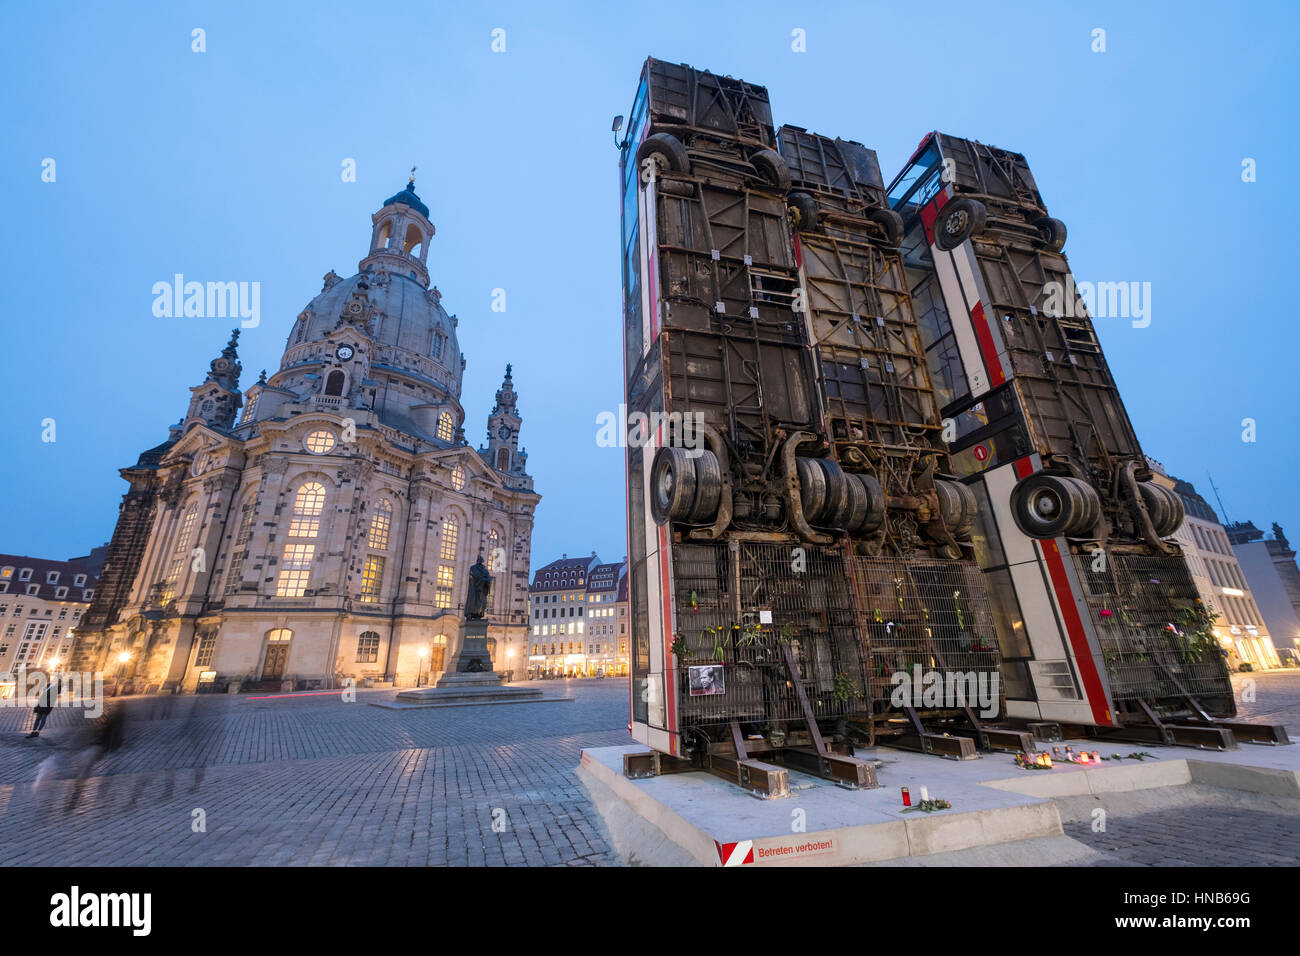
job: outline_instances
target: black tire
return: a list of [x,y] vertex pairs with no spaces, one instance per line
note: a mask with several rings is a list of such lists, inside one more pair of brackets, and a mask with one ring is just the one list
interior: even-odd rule
[[1100,498],[1093,486],[1087,482],[1077,478],[1070,477],[1061,479],[1073,488],[1073,492],[1080,505],[1080,513],[1075,523],[1064,532],[1069,536],[1087,536],[1092,532],[1101,517],[1102,510]]
[[1170,521],[1162,535],[1166,537],[1175,534],[1185,521],[1186,515],[1186,509],[1183,499],[1174,490],[1162,488],[1170,499],[1171,511]]
[[750,160],[764,181],[783,192],[787,191],[790,186],[790,177],[787,165],[779,153],[770,149],[763,149],[752,155]]
[[939,248],[946,251],[954,249],[963,242],[983,232],[987,222],[987,211],[983,203],[969,198],[960,198],[949,201],[939,213],[934,226],[935,241]]
[[659,168],[681,173],[689,171],[690,167],[689,155],[680,140],[668,133],[657,133],[650,136],[642,143],[637,152],[637,170],[643,169],[645,159],[654,156]]
[[865,488],[859,480],[857,475],[845,474],[848,496],[848,502],[846,514],[845,529],[852,533],[858,531],[869,516],[870,502]]
[[817,462],[826,476],[826,504],[823,514],[822,523],[827,527],[842,528],[847,527],[849,503],[848,479],[836,461],[828,459],[822,459]]
[[880,225],[885,234],[885,244],[894,249],[900,245],[903,237],[904,225],[901,216],[891,209],[883,207],[874,207],[868,213],[868,219]]
[[697,523],[712,523],[716,517],[721,499],[722,481],[720,466],[714,453],[705,448],[694,461],[696,482],[694,500],[688,520]]
[[809,194],[802,192],[794,192],[788,197],[787,204],[791,211],[791,219],[796,230],[800,232],[811,232],[816,230],[818,223],[818,207],[814,198]]
[[1163,489],[1153,483],[1145,482],[1138,485],[1138,490],[1144,504],[1152,525],[1157,535],[1163,537],[1162,529],[1170,523],[1170,506],[1168,498],[1162,493]]
[[805,519],[810,522],[818,522],[825,509],[827,494],[825,473],[814,459],[796,459],[796,465],[801,505]]
[[1010,501],[1013,518],[1018,527],[1028,536],[1039,539],[1049,539],[1069,534],[1080,522],[1088,506],[1086,500],[1071,479],[1039,472],[1022,479],[1013,489]]
[[1058,253],[1062,251],[1066,242],[1067,232],[1065,224],[1057,219],[1045,216],[1038,219],[1034,224],[1042,237],[1044,245],[1049,251]]
[[691,513],[696,491],[696,465],[686,454],[684,449],[673,447],[661,447],[656,453],[652,466],[650,489],[652,515],[657,524],[663,524],[670,520],[677,521],[686,520]]
[[887,510],[887,499],[883,489],[875,477],[868,474],[857,474],[850,477],[857,481],[866,493],[868,504],[866,516],[859,527],[853,530],[863,534],[868,534],[876,531],[883,525]]
[[962,483],[939,480],[934,483],[944,525],[956,538],[967,538],[973,529],[976,513],[976,499],[973,491]]

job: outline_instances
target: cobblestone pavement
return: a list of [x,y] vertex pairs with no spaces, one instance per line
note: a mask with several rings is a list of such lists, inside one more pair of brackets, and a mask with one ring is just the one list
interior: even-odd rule
[[[597,815],[574,773],[582,748],[627,744],[627,684],[620,679],[531,683],[551,696],[573,696],[573,702],[393,711],[367,704],[393,696],[393,690],[356,691],[356,702],[344,703],[337,694],[290,697],[227,696],[127,699],[129,720],[124,747],[95,765],[73,807],[68,807],[85,720],[76,710],[56,709],[40,738],[27,740],[31,710],[0,706],[0,865],[616,865]],[[1066,823],[1066,832],[1119,865],[1240,864],[1300,864],[1300,816],[1203,802],[1195,805],[1113,816],[1106,833],[1093,834],[1087,823]],[[1300,671],[1236,676],[1239,693],[1253,676],[1256,700],[1240,704],[1243,717],[1281,721],[1300,739]]]
[[[0,865],[341,865],[596,865],[617,863],[583,788],[574,775],[582,748],[628,744],[626,681],[541,681],[547,696],[573,696],[572,702],[389,711],[366,704],[395,692],[358,690],[353,704],[331,695],[260,699],[253,695],[129,699],[125,745],[94,769],[73,809],[66,809],[73,786],[71,765],[86,719],[72,710],[56,709],[39,739],[25,740],[31,710],[0,707]],[[196,810],[202,812],[207,832],[195,832]]]

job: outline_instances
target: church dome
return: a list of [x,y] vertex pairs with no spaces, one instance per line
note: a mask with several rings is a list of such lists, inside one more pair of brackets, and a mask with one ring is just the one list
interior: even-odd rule
[[374,269],[332,282],[310,302],[291,332],[287,347],[323,340],[328,332],[347,322],[350,316],[349,309],[359,293],[370,303],[370,337],[377,346],[386,346],[416,355],[447,371],[454,385],[453,396],[459,399],[461,355],[456,334],[456,320],[447,314],[440,302],[441,296],[436,288],[427,290],[410,277]]

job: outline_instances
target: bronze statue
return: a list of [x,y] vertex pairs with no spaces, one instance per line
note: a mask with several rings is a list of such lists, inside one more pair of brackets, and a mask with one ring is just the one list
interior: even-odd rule
[[465,605],[465,619],[470,620],[480,620],[484,618],[486,613],[488,597],[492,581],[492,575],[484,563],[481,553],[475,565],[470,569],[469,580],[469,587]]

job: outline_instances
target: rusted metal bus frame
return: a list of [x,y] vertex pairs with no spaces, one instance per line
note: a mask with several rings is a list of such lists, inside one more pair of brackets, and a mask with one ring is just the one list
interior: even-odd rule
[[[905,714],[879,712],[881,671],[907,662],[936,667],[933,651],[971,655],[996,669],[993,631],[979,572],[952,534],[972,519],[960,485],[937,478],[947,466],[934,442],[934,415],[914,422],[889,418],[888,429],[913,428],[908,440],[915,461],[889,460],[907,476],[888,493],[872,477],[873,436],[833,436],[827,429],[824,352],[809,339],[821,313],[797,308],[803,273],[792,238],[788,170],[778,150],[765,89],[739,81],[649,59],[630,114],[620,168],[623,205],[624,351],[628,419],[644,427],[627,442],[627,475],[632,657],[631,730],[653,752],[629,757],[625,770],[632,775],[702,766],[766,796],[785,792],[787,767],[815,773],[850,786],[874,786],[872,766],[851,756],[851,721],[873,733],[913,734],[923,749],[934,749],[931,732],[917,707]],[[909,391],[911,407],[924,407],[923,384]],[[886,317],[896,336],[907,320]],[[903,534],[913,553],[892,550]],[[956,711],[980,729],[969,706]],[[969,744],[942,744],[965,755]],[[918,442],[934,453],[916,456]]]
[[1083,302],[1077,298],[1064,254],[1065,226],[1049,216],[1023,155],[934,132],[926,137],[889,189],[889,202],[904,220],[903,252],[927,358],[945,418],[955,467],[979,500],[976,554],[987,578],[999,625],[1009,715],[1045,729],[1055,722],[1096,736],[1223,749],[1235,747],[1235,736],[1259,742],[1286,742],[1284,729],[1226,721],[1236,713],[1230,677],[1208,632],[1185,560],[1170,536],[1183,521],[1182,500],[1154,483]]

